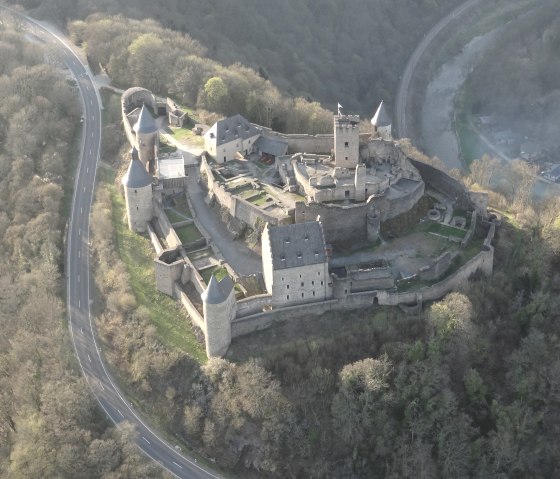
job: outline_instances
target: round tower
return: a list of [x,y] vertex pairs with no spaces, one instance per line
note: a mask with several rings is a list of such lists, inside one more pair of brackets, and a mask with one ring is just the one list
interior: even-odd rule
[[132,158],[127,171],[122,180],[124,190],[127,216],[129,228],[133,231],[141,233],[147,231],[147,223],[151,220],[153,215],[152,194],[152,178],[148,173],[138,158],[138,152],[135,147],[131,151]]
[[220,282],[212,275],[207,288],[202,294],[204,322],[205,330],[204,329],[207,357],[223,357],[229,348],[231,341],[231,322],[235,314],[235,308],[236,302],[233,282],[229,276],[225,276]]
[[136,140],[138,152],[138,156],[140,161],[148,172],[155,172],[155,167],[156,149],[158,148],[159,138],[157,125],[145,104],[142,107],[138,120],[134,126],[133,129],[136,135]]
[[380,216],[376,209],[373,206],[368,212],[366,216],[367,240],[371,242],[376,242],[379,238],[381,221]]
[[374,116],[371,121],[373,132],[373,137],[380,137],[385,140],[392,140],[392,122],[389,116],[386,111],[383,100],[381,102]]

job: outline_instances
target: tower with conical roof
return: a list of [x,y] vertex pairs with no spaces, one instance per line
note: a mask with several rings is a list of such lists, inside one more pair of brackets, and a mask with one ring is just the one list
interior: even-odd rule
[[236,301],[233,280],[227,275],[219,282],[213,274],[206,289],[201,296],[203,303],[204,327],[207,357],[221,357],[225,355],[231,343],[231,322],[235,316]]
[[147,107],[144,104],[141,109],[138,119],[133,128],[136,135],[136,141],[139,159],[143,165],[147,172],[155,172],[155,159],[157,154],[157,150],[159,142],[158,129],[156,123]]
[[392,140],[392,121],[386,111],[383,100],[381,102],[374,116],[371,121],[373,132],[373,137],[380,137],[386,140]]
[[131,160],[127,172],[122,178],[122,182],[124,189],[127,216],[129,228],[133,231],[141,233],[147,231],[147,223],[151,220],[153,215],[152,194],[152,178],[139,160],[137,150],[134,146],[131,152]]

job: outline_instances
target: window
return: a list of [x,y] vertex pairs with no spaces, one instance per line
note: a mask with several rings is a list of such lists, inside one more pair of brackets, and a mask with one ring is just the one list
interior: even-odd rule
[[319,277],[321,273],[320,272],[320,271],[317,272],[318,274]]
[[224,162],[226,162],[226,156],[222,157],[224,158]]
[[287,284],[287,290],[289,290],[290,286],[291,285]]
[[288,302],[290,300],[290,296],[288,293],[287,298]]
[[301,282],[301,287],[304,287],[304,282]]
[[300,252],[297,253],[297,258],[300,259],[302,259],[302,253]]
[[302,291],[301,296],[303,298],[304,298],[304,294]]
[[346,155],[345,160],[348,161],[348,157]]
[[311,282],[312,284],[313,287],[315,283],[314,281]]
[[135,195],[137,192],[136,188],[134,191]]
[[312,292],[312,293],[315,298],[315,291]]
[[323,280],[322,282],[321,280],[321,286],[325,285],[324,284]]
[[346,141],[344,144],[345,147],[349,147],[349,142]]

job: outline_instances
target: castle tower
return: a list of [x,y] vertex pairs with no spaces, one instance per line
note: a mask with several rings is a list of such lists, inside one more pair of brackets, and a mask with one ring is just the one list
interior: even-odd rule
[[159,143],[158,128],[150,112],[144,104],[142,107],[138,120],[134,126],[133,129],[136,134],[136,138],[139,160],[143,165],[147,172],[155,172],[155,160]]
[[229,348],[231,341],[231,322],[235,316],[236,301],[233,281],[229,276],[225,276],[220,282],[212,275],[207,288],[202,294],[204,322],[204,329],[207,357],[223,357]]
[[131,151],[132,158],[126,173],[122,179],[124,190],[126,205],[126,209],[129,228],[133,231],[141,233],[146,231],[148,222],[151,221],[153,215],[152,196],[152,178],[148,173],[138,158],[138,151],[134,147]]
[[373,132],[373,137],[379,137],[385,140],[392,140],[392,122],[386,111],[383,101],[382,100],[374,116],[371,121]]
[[342,115],[339,108],[338,114],[334,116],[334,138],[335,160],[335,166],[340,167],[353,169],[359,164],[359,122],[360,120],[358,115]]

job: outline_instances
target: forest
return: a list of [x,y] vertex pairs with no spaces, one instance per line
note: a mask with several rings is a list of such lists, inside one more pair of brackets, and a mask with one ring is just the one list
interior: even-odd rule
[[557,2],[545,1],[542,6],[508,23],[486,51],[483,57],[475,66],[467,83],[467,94],[474,115],[494,115],[497,123],[502,129],[509,128],[523,136],[527,136],[544,146],[557,145],[560,132],[557,119],[560,111],[560,26],[559,7]]
[[[108,361],[128,392],[148,407],[146,412],[193,449],[241,478],[515,478],[560,476],[560,361],[559,356],[560,200],[536,201],[530,196],[532,172],[518,162],[508,171],[510,186],[490,193],[491,204],[501,218],[496,245],[495,275],[491,278],[473,277],[462,289],[427,307],[421,317],[408,317],[393,309],[362,310],[351,316],[314,318],[315,330],[296,341],[269,341],[266,348],[254,348],[264,338],[256,334],[233,346],[230,358],[205,361],[161,341],[146,309],[132,290],[134,267],[126,264],[115,231],[123,221],[116,208],[117,180],[98,189],[93,215],[95,285],[101,301],[94,310]],[[7,19],[0,26],[0,327],[0,475],[14,478],[59,477],[153,478],[164,475],[138,455],[128,436],[133,432],[112,429],[92,398],[74,357],[65,320],[63,242],[80,110],[71,85],[54,65],[44,64],[44,51],[12,30]],[[336,2],[300,2],[297,9],[289,2],[208,2],[186,14],[179,2],[137,2],[133,7],[106,0],[102,9],[137,19],[94,14],[95,2],[69,0],[27,1],[23,4],[63,21],[75,20],[69,28],[74,40],[85,46],[92,62],[102,65],[123,88],[131,84],[130,71],[158,93],[170,93],[188,105],[227,114],[237,108],[252,118],[287,130],[299,120],[298,128],[321,131],[325,111],[304,94],[313,86],[313,97],[331,103],[333,97],[359,110],[392,93],[404,60],[425,27],[457,2],[359,1],[353,11],[339,11]],[[481,158],[462,179],[469,187],[487,189],[502,166],[490,158]],[[122,137],[104,135],[104,167],[121,173],[130,159],[122,149]],[[346,83],[344,72],[363,64],[377,75]],[[168,75],[154,78],[152,64],[146,65],[142,52]],[[306,51],[320,43],[327,53],[316,52],[313,62]],[[252,23],[248,14],[262,6],[263,11]],[[304,95],[299,100],[289,100],[284,91]],[[323,13],[332,24],[313,21]],[[105,130],[120,131],[117,123],[106,125]],[[163,24],[141,19],[151,14]]]
[[[130,439],[132,431],[125,428],[120,432],[110,425],[90,392],[74,355],[65,314],[63,238],[73,179],[73,168],[78,146],[80,106],[70,81],[61,71],[53,55],[37,43],[32,43],[13,28],[8,17],[1,16],[0,28],[0,331],[0,476],[14,478],[109,478],[113,479],[162,477],[159,470],[140,456]],[[53,61],[45,65],[44,58],[49,58]]]
[[33,11],[41,18],[51,18],[63,25],[73,19],[86,19],[88,15],[101,12],[140,20],[150,18],[171,29],[188,35],[206,47],[208,57],[228,67],[237,63],[250,68],[277,85],[282,93],[315,101],[334,109],[339,101],[349,111],[370,117],[381,100],[392,106],[400,75],[408,58],[425,31],[462,0],[358,0],[351,2],[331,0],[210,0],[203,3],[191,0],[119,1],[113,0],[19,0],[15,2]]

